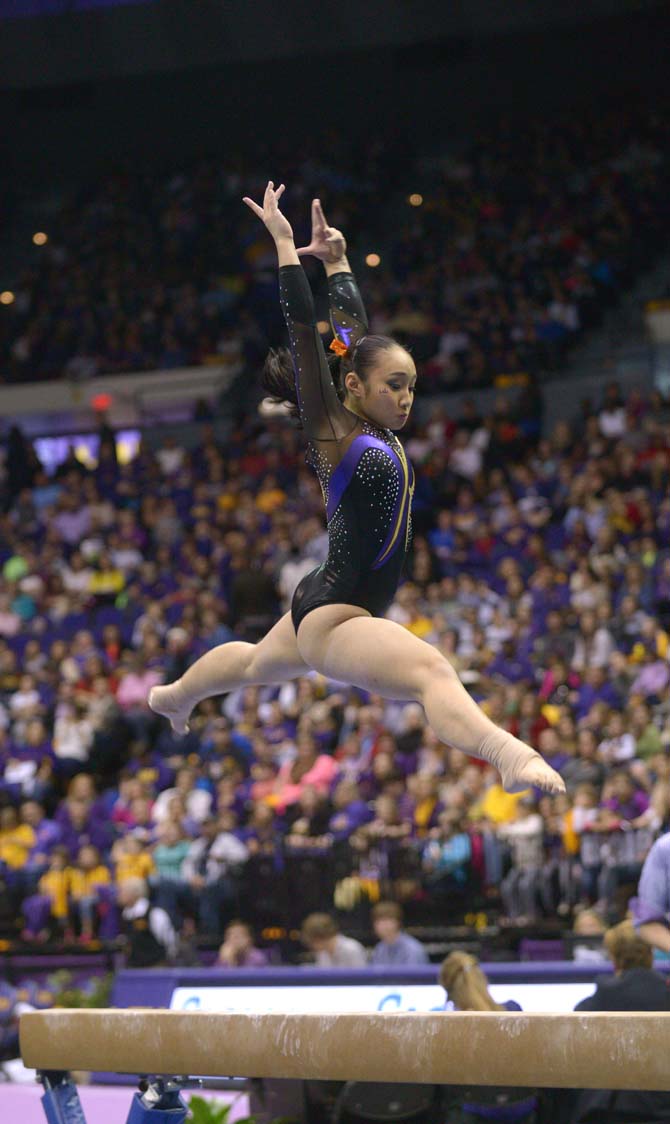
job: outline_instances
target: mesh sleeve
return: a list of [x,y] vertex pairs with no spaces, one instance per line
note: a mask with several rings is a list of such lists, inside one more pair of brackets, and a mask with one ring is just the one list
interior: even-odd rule
[[281,305],[288,328],[301,421],[307,437],[315,441],[333,441],[345,437],[352,429],[351,414],[344,408],[337,395],[320,336],[316,327],[313,296],[304,271],[299,264],[280,267],[279,276]]
[[353,274],[349,272],[340,272],[330,276],[328,280],[331,327],[334,334],[348,346],[368,331],[368,321],[360,292]]

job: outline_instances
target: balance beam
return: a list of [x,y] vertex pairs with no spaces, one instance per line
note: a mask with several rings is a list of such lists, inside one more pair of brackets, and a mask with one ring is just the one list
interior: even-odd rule
[[21,1052],[26,1066],[42,1071],[94,1070],[134,1074],[251,1077],[440,1084],[654,1090],[670,1090],[670,1014],[630,1013],[546,1014],[446,1012],[442,1013],[314,1014],[225,1014],[139,1009],[58,1010],[24,1013],[20,1021]]

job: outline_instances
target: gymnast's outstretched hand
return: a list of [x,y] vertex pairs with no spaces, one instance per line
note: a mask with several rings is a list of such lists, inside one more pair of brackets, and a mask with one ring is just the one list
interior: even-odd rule
[[278,202],[285,189],[285,185],[281,183],[275,191],[273,181],[268,181],[263,200],[264,205],[260,206],[247,196],[242,199],[264,224],[276,242],[281,241],[293,241],[293,231],[291,225],[279,209]]
[[312,201],[312,226],[311,239],[308,246],[297,248],[298,256],[309,255],[314,256],[326,264],[334,264],[346,256],[347,246],[346,241],[342,232],[328,225],[320,200],[317,198]]

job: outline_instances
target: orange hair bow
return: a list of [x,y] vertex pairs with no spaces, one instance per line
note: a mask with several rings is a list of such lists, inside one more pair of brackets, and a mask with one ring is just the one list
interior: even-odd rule
[[347,354],[349,350],[348,346],[342,341],[335,336],[328,348],[341,357]]

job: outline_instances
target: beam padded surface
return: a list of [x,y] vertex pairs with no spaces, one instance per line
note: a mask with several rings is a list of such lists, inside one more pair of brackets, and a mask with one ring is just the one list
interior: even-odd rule
[[127,1073],[207,1075],[421,1083],[670,1090],[670,1014],[642,1013],[538,1014],[504,1013],[264,1014],[228,1014],[176,1012],[150,1009],[57,1010],[24,1014],[19,1022],[23,1063],[36,1069],[113,1071]]

